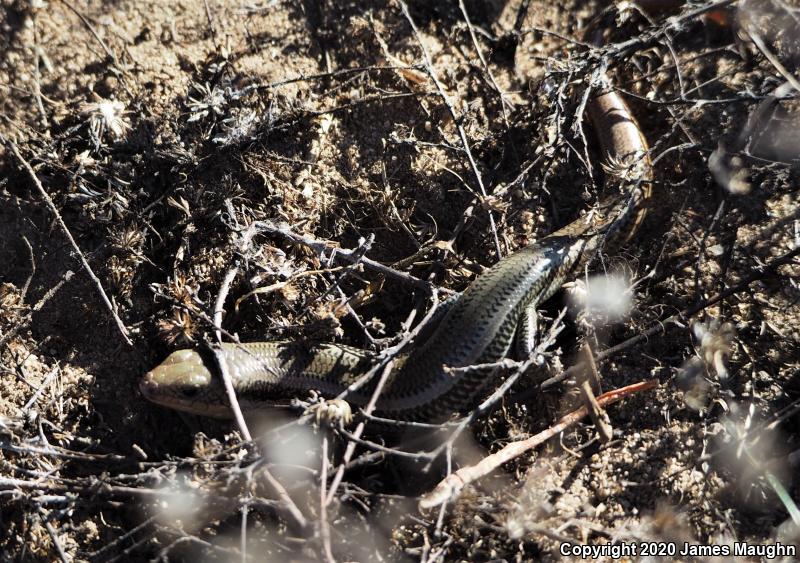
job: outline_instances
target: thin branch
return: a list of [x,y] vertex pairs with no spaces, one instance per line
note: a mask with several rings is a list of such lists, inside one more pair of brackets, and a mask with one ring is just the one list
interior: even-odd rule
[[35,172],[26,159],[22,156],[14,142],[0,134],[0,140],[10,149],[26,171],[59,225],[63,233],[76,253],[84,269],[94,283],[100,297],[113,319],[124,340],[129,346],[134,347],[127,330],[122,321],[117,314],[99,279],[94,273],[85,256],[77,244],[55,205],[53,201],[39,180]]
[[[351,439],[348,443],[342,463],[339,466],[330,487],[330,490],[325,502],[325,506],[330,505],[334,498],[336,492],[344,474],[344,468],[350,460],[355,451],[356,446],[356,442]],[[369,402],[364,409],[367,414],[371,414],[375,407],[385,384],[391,372],[394,365],[394,360],[390,359],[384,366],[379,380]],[[366,421],[360,421],[352,435],[356,438],[360,438],[366,425]]]
[[101,555],[116,547],[147,527],[154,523],[157,523],[159,517],[155,516],[151,516],[125,533],[113,540],[97,550],[88,554],[88,557],[92,559],[96,559]]
[[796,91],[800,92],[800,82],[781,62],[771,51],[761,37],[761,36],[748,26],[745,26],[745,31],[764,56],[787,82],[791,84]]
[[207,19],[208,26],[211,34],[214,45],[216,50],[219,51],[219,46],[217,40],[217,35],[215,27],[213,22],[213,18],[209,4],[207,0],[203,0]]
[[[422,51],[425,62],[425,70],[434,83],[454,123],[481,195],[486,199],[487,195],[480,172],[472,154],[466,134],[462,124],[462,116],[457,115],[454,108],[447,95],[444,86],[440,81],[434,69],[431,57],[421,37],[418,29],[410,14],[407,5],[403,0],[399,0],[402,11],[409,24]],[[494,240],[498,259],[502,257],[502,251],[492,210],[487,210],[490,226]]]
[[[368,403],[363,410],[367,416],[371,415],[376,405],[385,383],[392,370],[394,359],[421,331],[435,314],[439,304],[437,292],[434,291],[431,296],[433,302],[425,316],[412,330],[406,332],[402,340],[396,345],[379,354],[380,361],[363,377],[350,386],[336,398],[346,398],[346,395],[369,381],[377,370],[384,368],[381,377]],[[356,442],[352,440],[349,442],[342,460],[332,481],[326,504],[329,505],[332,501],[343,476],[347,465],[355,452]],[[360,439],[367,421],[361,421],[353,433],[353,438]],[[414,309],[407,320],[407,326],[412,322],[417,309]]]
[[214,356],[216,365],[219,371],[234,418],[243,437],[248,442],[252,441],[252,436],[245,420],[237,398],[236,393],[230,373],[222,351],[220,347],[210,347]]
[[[267,467],[263,466],[260,471],[278,499],[278,509],[296,529],[304,533],[308,528],[308,522],[285,488],[271,473]],[[252,437],[237,398],[232,379],[219,347],[211,347],[236,423],[244,439],[251,443]],[[230,286],[238,273],[240,264],[238,260],[233,267],[228,270],[219,291],[215,304],[213,323],[216,328],[215,333],[218,344],[222,344],[222,315],[224,311],[224,305]],[[245,232],[239,244],[239,249],[242,254],[246,253],[250,246],[253,237],[258,231],[257,225],[251,224]]]
[[20,329],[24,327],[32,319],[33,313],[37,312],[43,308],[46,304],[67,282],[71,280],[74,275],[74,271],[66,270],[56,285],[46,292],[44,296],[36,303],[26,315],[22,318],[0,338],[0,347],[5,344],[18,333]]
[[103,49],[116,67],[120,67],[119,61],[114,53],[103,40],[85,16],[74,7],[66,0],[61,0],[62,3],[79,18],[86,28],[88,29],[95,39]]
[[595,363],[592,349],[587,340],[584,344],[582,351],[584,358],[584,374],[583,379],[580,384],[580,391],[589,415],[598,433],[599,438],[602,443],[607,443],[613,438],[613,429],[608,415],[599,404],[592,388],[594,384],[599,390],[600,376]]
[[421,67],[417,65],[382,65],[340,69],[335,71],[306,75],[301,75],[291,78],[265,84],[253,84],[245,87],[240,91],[243,95],[250,91],[267,90],[277,88],[286,85],[302,82],[308,82],[327,79],[336,78],[353,74],[366,73],[376,71],[380,72],[384,71],[393,72],[400,70],[420,70]]
[[48,121],[46,112],[42,101],[41,82],[41,74],[39,69],[40,57],[39,35],[37,27],[37,20],[35,15],[31,18],[33,30],[34,50],[34,93],[40,115],[40,125],[46,130],[48,127]]
[[459,0],[459,8],[463,16],[468,29],[474,47],[477,54],[493,88],[498,95],[500,102],[502,114],[507,128],[508,126],[508,117],[506,109],[506,105],[513,108],[513,105],[508,101],[506,96],[498,84],[485,58],[482,50],[476,36],[474,27],[470,20],[464,1],[465,0]]
[[[547,334],[530,354],[528,359],[518,364],[515,371],[487,398],[474,409],[457,425],[452,433],[444,443],[436,449],[431,457],[435,457],[443,451],[450,448],[461,433],[476,420],[487,413],[492,412],[508,391],[527,370],[530,366],[539,361],[537,357],[547,350],[553,343],[564,327],[562,321],[568,309],[564,308],[551,326]],[[502,359],[495,367],[483,366],[475,366],[456,369],[497,369],[508,362]]]
[[20,291],[19,300],[21,304],[25,301],[31,283],[36,273],[36,262],[34,252],[32,246],[26,237],[24,235],[21,237],[27,248],[29,253],[29,257],[31,264],[31,270]]
[[[465,486],[490,473],[501,465],[538,446],[578,422],[589,414],[585,405],[561,418],[557,423],[546,430],[522,441],[512,442],[497,452],[486,457],[475,465],[462,468],[449,475],[436,486],[434,490],[422,497],[419,503],[420,509],[430,509],[452,500],[458,496]],[[605,407],[635,393],[655,388],[658,384],[658,380],[649,380],[621,388],[604,394],[597,398],[597,402],[600,407]]]
[[[245,440],[252,441],[252,437],[238,401],[232,379],[219,347],[214,347],[212,350],[236,423]],[[230,287],[239,271],[240,262],[238,258],[234,264],[226,273],[215,301],[213,316],[213,323],[215,327],[215,337],[218,345],[222,345],[222,318],[224,311],[224,306]],[[239,243],[240,254],[244,254],[249,249],[252,238],[256,234],[256,230],[252,225],[246,230]]]
[[452,292],[443,288],[439,288],[428,282],[405,272],[400,271],[363,256],[359,253],[359,249],[352,250],[338,248],[334,242],[323,241],[295,233],[286,225],[277,225],[267,221],[257,221],[252,224],[263,231],[282,236],[294,243],[307,246],[319,254],[324,256],[330,252],[333,259],[351,263],[358,262],[371,269],[394,280],[411,285],[430,294],[435,290],[448,294]]
[[738,0],[717,0],[700,6],[679,15],[667,18],[665,24],[625,41],[610,44],[598,50],[612,59],[623,60],[630,55],[660,42],[670,29],[679,29],[683,24],[694,20],[707,13],[735,3]]
[[321,452],[322,463],[320,479],[319,512],[320,535],[322,540],[325,557],[328,563],[335,563],[331,545],[331,535],[328,517],[326,499],[326,487],[328,475],[329,460],[328,459],[328,437],[323,437]]
[[40,507],[39,512],[40,520],[44,525],[58,556],[59,560],[63,563],[68,563],[72,560],[66,553],[58,537],[56,530],[49,521],[49,517],[45,510]]
[[[657,334],[666,332],[669,325],[685,322],[695,314],[735,294],[745,290],[754,282],[764,278],[777,268],[790,262],[800,254],[800,246],[763,265],[760,269],[744,279],[740,283],[705,300],[657,322],[648,329],[619,344],[597,353],[595,360],[601,361],[652,337]],[[522,392],[512,398],[513,402],[525,401],[536,394],[578,374],[582,366],[573,366],[560,374],[543,381],[537,388]]]

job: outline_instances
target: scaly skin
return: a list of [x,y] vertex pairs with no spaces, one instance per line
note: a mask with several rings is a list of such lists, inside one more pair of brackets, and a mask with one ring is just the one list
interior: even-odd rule
[[[651,189],[652,171],[647,144],[625,102],[613,91],[598,95],[586,107],[611,168],[624,169],[629,179],[622,179],[620,188],[603,202],[596,212],[588,214],[541,240],[506,257],[476,279],[458,299],[426,342],[417,345],[407,357],[400,357],[378,401],[375,414],[383,417],[423,422],[438,422],[476,405],[498,383],[484,370],[445,371],[445,367],[458,368],[499,361],[508,354],[524,312],[534,310],[549,297],[602,246],[607,252],[631,238],[643,220]],[[221,357],[230,374],[241,406],[245,412],[271,406],[293,396],[307,396],[313,389],[328,398],[338,395],[373,366],[375,354],[343,345],[285,341],[222,345]],[[165,406],[207,416],[230,417],[227,397],[212,358],[203,358],[198,351],[182,350],[175,352],[144,377],[139,388],[149,400]],[[373,390],[368,386],[345,397],[353,405],[364,406]]]

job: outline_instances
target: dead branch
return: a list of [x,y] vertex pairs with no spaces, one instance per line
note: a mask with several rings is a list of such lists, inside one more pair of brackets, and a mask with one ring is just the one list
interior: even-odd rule
[[87,18],[66,0],[60,0],[64,5],[79,18],[85,27],[87,28],[98,43],[103,49],[116,68],[121,69],[119,61],[115,54],[103,40],[91,24]]
[[[473,157],[466,134],[462,124],[462,117],[457,114],[447,94],[434,69],[432,60],[406,4],[403,0],[398,0],[402,11],[413,31],[424,57],[426,72],[434,83],[438,92],[450,115],[456,128],[471,169],[475,178],[481,196],[485,199],[487,195],[483,182],[482,176]],[[495,244],[498,259],[502,258],[502,252],[493,213],[487,209],[488,218]]]
[[[379,381],[368,403],[363,410],[366,415],[371,415],[375,408],[384,384],[388,378],[394,363],[394,359],[417,335],[433,317],[439,304],[437,291],[433,291],[432,296],[432,304],[427,313],[413,330],[406,330],[406,334],[398,344],[378,354],[380,359],[376,366],[337,397],[337,399],[346,399],[348,393],[351,393],[362,386],[373,377],[378,370],[383,370]],[[336,491],[343,477],[345,469],[355,451],[357,445],[356,441],[349,441],[343,459],[338,467],[331,484],[326,502],[326,506],[332,502]],[[356,439],[360,438],[365,428],[366,421],[361,421],[352,434]],[[409,316],[408,323],[412,322],[416,310]]]
[[4,345],[12,338],[25,326],[30,322],[34,313],[42,309],[46,304],[65,284],[71,280],[74,275],[73,270],[67,270],[62,276],[58,283],[45,293],[45,294],[21,319],[0,338],[0,346]]
[[[458,496],[465,486],[488,474],[501,465],[536,447],[561,432],[575,424],[588,415],[588,410],[585,405],[561,418],[557,423],[546,430],[525,440],[508,444],[501,450],[485,458],[476,465],[465,467],[449,475],[435,487],[433,491],[424,495],[419,502],[419,508],[424,509],[430,509],[452,500]],[[605,407],[633,394],[656,388],[658,380],[649,380],[621,388],[604,394],[597,398],[597,402],[600,407]]]
[[[734,286],[696,304],[653,324],[650,328],[618,344],[596,354],[595,360],[599,362],[627,349],[660,333],[664,333],[673,326],[679,326],[687,322],[692,316],[721,301],[748,288],[751,284],[772,274],[779,267],[791,263],[800,253],[800,248],[796,248],[764,264],[750,275]],[[536,394],[578,374],[580,366],[573,366],[560,374],[544,381],[535,389],[524,391],[511,398],[513,402],[525,401]]]
[[323,257],[330,255],[330,260],[339,260],[349,263],[358,262],[371,269],[389,278],[405,283],[429,293],[439,291],[445,294],[454,293],[449,290],[435,286],[429,282],[418,278],[410,274],[395,269],[360,255],[359,250],[342,249],[332,242],[315,239],[293,232],[288,226],[275,224],[267,221],[257,221],[252,224],[264,232],[280,235],[296,244],[302,244],[309,247]]
[[64,221],[53,201],[39,180],[35,172],[26,159],[22,156],[14,142],[0,134],[0,142],[4,143],[15,156],[25,170],[49,209],[54,216],[63,233],[76,253],[85,271],[94,283],[100,297],[113,319],[123,339],[129,346],[134,347],[124,324],[117,314],[99,279],[95,274]]
[[594,354],[588,342],[585,342],[582,349],[584,368],[583,377],[580,383],[580,388],[581,394],[584,400],[584,405],[588,410],[589,415],[598,433],[601,442],[606,443],[612,439],[613,431],[608,415],[599,404],[594,394],[593,387],[600,388],[600,376],[594,358]]

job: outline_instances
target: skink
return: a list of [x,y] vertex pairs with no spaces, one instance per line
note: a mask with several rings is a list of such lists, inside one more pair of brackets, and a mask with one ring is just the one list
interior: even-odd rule
[[[651,190],[652,170],[647,143],[630,111],[618,93],[609,90],[593,98],[586,107],[610,169],[625,170],[622,178],[607,174],[607,188],[615,191],[598,208],[550,235],[506,257],[473,281],[447,312],[430,337],[414,346],[409,355],[399,357],[378,401],[375,415],[402,420],[436,423],[476,405],[497,383],[486,370],[446,370],[496,362],[506,357],[515,341],[523,351],[530,350],[536,324],[536,309],[562,286],[601,246],[606,252],[631,238],[643,220]],[[222,344],[218,356],[230,373],[241,408],[246,412],[261,409],[317,390],[324,398],[338,395],[373,366],[375,354],[339,344],[289,341]],[[213,360],[197,350],[179,350],[143,377],[139,388],[147,399],[165,406],[197,414],[218,417],[231,416],[228,399]],[[368,386],[345,397],[352,405],[363,406],[368,401],[372,390]]]

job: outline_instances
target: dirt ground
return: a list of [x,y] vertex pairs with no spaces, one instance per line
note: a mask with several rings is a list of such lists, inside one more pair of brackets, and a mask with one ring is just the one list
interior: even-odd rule
[[[565,542],[597,547],[656,541],[668,545],[800,544],[797,468],[800,460],[800,203],[796,80],[800,51],[799,7],[777,0],[680,4],[651,0],[607,5],[584,1],[314,2],[0,0],[0,545],[1,561],[306,560],[526,561],[562,559]],[[254,219],[288,225],[293,232],[353,249],[368,243],[368,258],[456,292],[503,256],[579,217],[601,198],[604,173],[594,133],[580,112],[602,66],[628,101],[650,145],[655,165],[655,196],[647,223],[622,251],[593,262],[592,271],[614,273],[625,285],[605,291],[632,296],[623,319],[605,327],[573,309],[539,367],[523,375],[494,412],[475,421],[456,443],[448,462],[460,468],[547,428],[579,404],[571,378],[540,391],[539,383],[574,364],[582,341],[596,351],[603,392],[653,378],[659,385],[607,408],[613,432],[604,442],[588,418],[468,487],[443,509],[420,510],[417,499],[447,473],[445,459],[432,465],[359,447],[326,509],[320,500],[345,452],[343,436],[296,422],[297,413],[280,414],[284,428],[258,431],[254,444],[244,444],[233,424],[174,412],[143,400],[137,381],[172,350],[214,340],[214,303],[232,264],[240,265],[225,303],[224,329],[243,340],[316,339],[380,349],[396,342],[411,311],[423,313],[428,299],[419,287],[363,267],[345,268],[278,234],[259,233],[245,250],[241,234]],[[545,334],[567,302],[562,290],[540,311],[539,330]],[[279,480],[309,526],[301,532],[264,472]],[[606,31],[606,49],[592,49],[582,36],[593,24]]]

